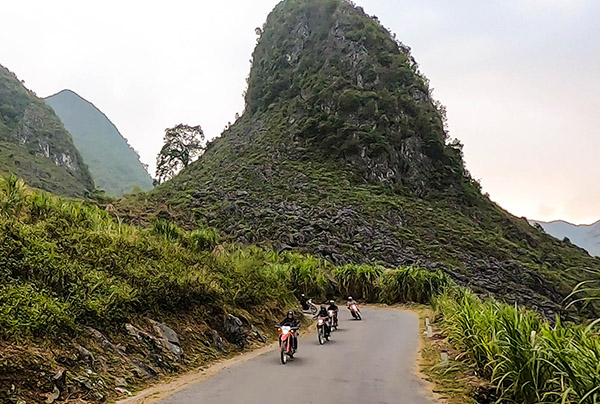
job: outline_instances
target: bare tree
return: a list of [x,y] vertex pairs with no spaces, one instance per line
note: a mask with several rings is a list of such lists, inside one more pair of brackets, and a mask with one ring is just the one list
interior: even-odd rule
[[179,124],[174,127],[165,130],[165,135],[163,140],[164,144],[157,157],[157,162],[156,175],[158,183],[162,183],[168,180],[174,176],[180,171],[198,158],[204,152],[206,143],[204,133],[200,126],[191,126],[183,124]]

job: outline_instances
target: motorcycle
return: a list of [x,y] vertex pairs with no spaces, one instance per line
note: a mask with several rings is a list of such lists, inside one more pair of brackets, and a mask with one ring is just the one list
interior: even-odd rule
[[281,363],[285,365],[290,357],[292,359],[296,351],[293,345],[293,338],[295,338],[295,334],[299,328],[299,327],[282,326],[277,328],[280,332],[279,337],[280,355]]
[[332,331],[335,330],[337,330],[338,324],[337,312],[334,310],[328,310],[328,313],[330,320],[331,327]]
[[360,322],[361,318],[362,320],[359,306],[357,303],[354,303],[349,306],[349,309],[354,319],[359,320]]
[[308,310],[312,315],[316,315],[318,311],[318,309],[316,305],[312,302],[312,299],[307,300]]
[[330,331],[330,322],[329,317],[318,317],[317,322],[317,329],[318,341],[320,345],[323,345],[325,341],[329,341]]

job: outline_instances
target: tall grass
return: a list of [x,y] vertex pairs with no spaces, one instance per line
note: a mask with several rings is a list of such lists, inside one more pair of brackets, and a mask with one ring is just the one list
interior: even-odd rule
[[448,277],[439,270],[426,270],[415,267],[405,267],[393,270],[389,270],[382,273],[377,282],[379,289],[379,300],[385,303],[390,304],[399,302],[403,303],[412,302],[428,304],[432,298],[440,294],[450,283]]
[[600,403],[600,337],[593,327],[565,325],[559,320],[552,326],[536,313],[525,309],[511,306],[492,300],[483,301],[468,291],[454,289],[435,299],[434,305],[443,318],[443,330],[455,346],[468,354],[483,375],[487,376],[497,388],[502,401],[525,403]]
[[360,265],[349,264],[335,269],[334,275],[338,285],[339,292],[344,296],[351,296],[356,299],[362,299],[371,302],[377,301],[378,293],[377,281],[384,272],[384,268],[380,266]]

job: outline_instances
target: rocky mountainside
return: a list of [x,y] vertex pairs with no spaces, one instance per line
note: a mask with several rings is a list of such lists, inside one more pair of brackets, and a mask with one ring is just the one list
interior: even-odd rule
[[566,238],[572,243],[586,250],[593,256],[600,256],[600,220],[590,225],[577,225],[561,220],[546,222],[536,221],[547,233],[557,238],[562,240]]
[[54,110],[73,137],[73,141],[87,164],[97,186],[106,191],[109,195],[118,196],[131,192],[135,187],[146,191],[152,189],[152,179],[140,161],[139,156],[131,147],[112,122],[94,105],[71,90],[64,90],[44,99]]
[[574,267],[600,267],[600,260],[591,257],[578,247],[555,239],[532,227],[526,220],[512,216],[486,198],[464,168],[460,143],[446,139],[443,108],[432,98],[426,77],[420,74],[408,47],[397,41],[379,22],[345,0],[284,0],[269,15],[253,55],[253,63],[248,82],[245,111],[241,118],[209,145],[204,155],[179,175],[146,195],[121,200],[117,209],[131,222],[149,222],[156,216],[171,218],[188,227],[213,226],[237,241],[268,244],[278,249],[307,251],[337,263],[380,263],[389,267],[411,264],[442,269],[459,282],[479,291],[539,308],[549,315],[560,310],[563,297],[587,274],[583,271],[563,269]]
[[24,179],[32,186],[68,196],[81,196],[95,188],[87,167],[73,143],[72,138],[52,109],[41,99],[24,87],[15,74],[0,65],[0,175],[12,173]]

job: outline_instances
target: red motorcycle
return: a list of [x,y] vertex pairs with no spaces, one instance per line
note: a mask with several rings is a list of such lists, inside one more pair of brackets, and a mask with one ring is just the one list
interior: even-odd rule
[[361,315],[359,307],[360,306],[356,303],[352,303],[349,307],[349,309],[354,319],[358,320],[362,320]]
[[296,351],[294,347],[294,343],[293,339],[297,338],[296,333],[298,331],[299,327],[282,326],[277,328],[280,332],[279,337],[280,353],[281,363],[285,365],[288,361],[288,357],[292,358]]

